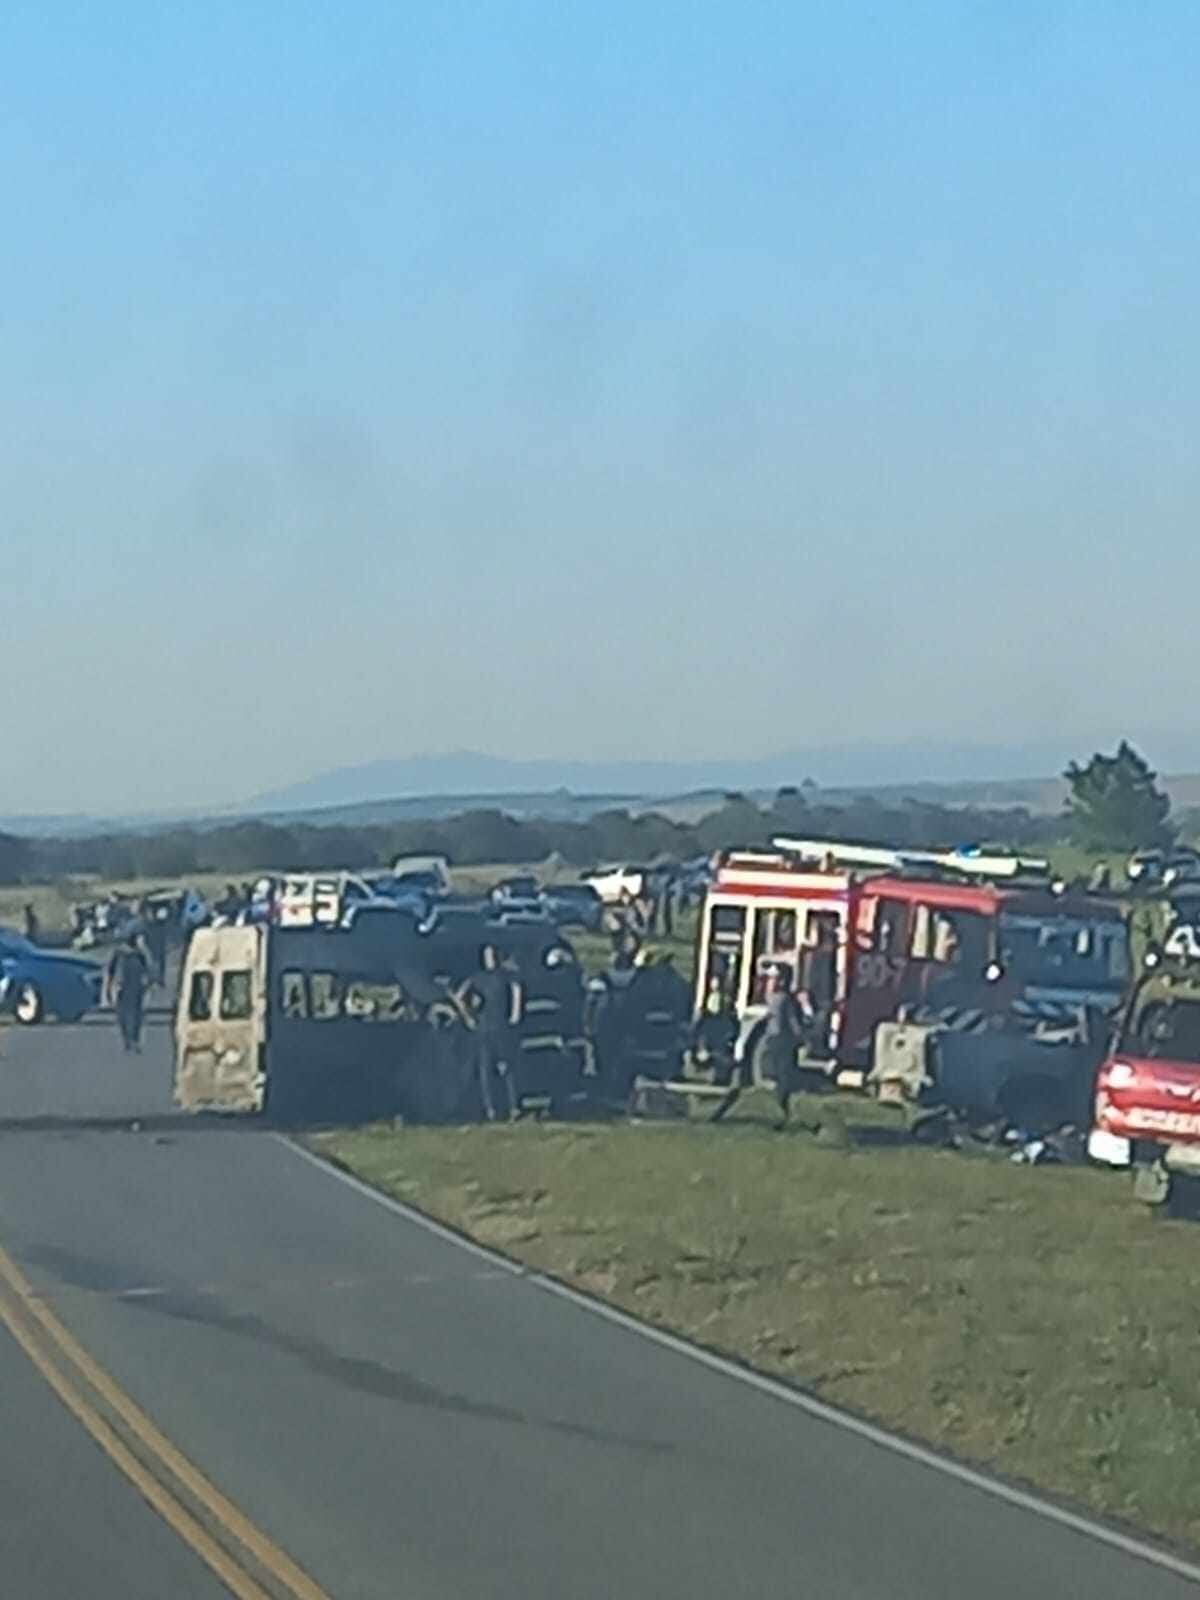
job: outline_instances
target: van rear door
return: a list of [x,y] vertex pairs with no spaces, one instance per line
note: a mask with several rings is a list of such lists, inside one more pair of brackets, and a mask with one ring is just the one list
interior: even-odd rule
[[176,1018],[175,1100],[183,1109],[254,1113],[263,1110],[266,1084],[261,1047],[265,1041],[265,963],[266,937],[263,929],[254,925],[198,929],[191,939],[181,985]]

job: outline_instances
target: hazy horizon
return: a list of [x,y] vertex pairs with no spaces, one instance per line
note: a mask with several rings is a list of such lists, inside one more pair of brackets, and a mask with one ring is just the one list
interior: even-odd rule
[[554,760],[752,760],[812,745],[1062,747],[1063,760],[1127,733],[1163,770],[1186,768],[1200,643],[1191,624],[1200,411],[1195,63],[1200,12],[1093,4],[873,7],[348,4],[333,10],[133,2],[118,9],[13,3],[0,18],[0,160],[13,227],[4,257],[0,461],[10,677],[0,812],[125,812],[231,805],[320,773],[413,751],[479,749]]

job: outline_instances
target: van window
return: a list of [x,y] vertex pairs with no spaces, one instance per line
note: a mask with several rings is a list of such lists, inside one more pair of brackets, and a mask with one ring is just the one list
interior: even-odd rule
[[221,978],[219,1012],[221,1020],[246,1020],[252,1015],[252,975],[249,969],[223,971]]
[[188,1004],[188,1018],[192,1021],[210,1021],[214,978],[212,972],[199,970],[192,973]]
[[304,972],[289,969],[281,974],[280,1002],[282,1014],[286,1019],[305,1020],[309,1015],[307,984]]

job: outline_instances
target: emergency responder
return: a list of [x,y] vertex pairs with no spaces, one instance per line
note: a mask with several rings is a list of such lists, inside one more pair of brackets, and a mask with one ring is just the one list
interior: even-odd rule
[[629,1001],[631,988],[637,972],[634,953],[626,942],[618,945],[605,972],[589,984],[586,1002],[585,1022],[592,1044],[599,1091],[602,1098],[624,1104],[628,1096],[629,1077],[626,1062],[630,1018]]
[[555,943],[544,952],[539,970],[529,982],[525,999],[525,1021],[522,1031],[522,1043],[530,1048],[523,1058],[527,1068],[536,1064],[543,1068],[535,1091],[546,1097],[552,1109],[579,1089],[582,1075],[587,1063],[584,1030],[584,995],[582,973],[569,945]]
[[106,970],[107,988],[114,1009],[125,1052],[140,1053],[145,994],[150,980],[149,963],[137,935],[130,935],[118,946],[111,957]]
[[780,966],[775,969],[767,1001],[767,1015],[762,1044],[765,1075],[773,1080],[780,1113],[778,1126],[781,1130],[788,1123],[791,1099],[797,1088],[797,1055],[805,1039],[811,1017],[803,997],[794,994],[790,986],[790,973],[786,967]]
[[546,951],[544,959],[545,975],[542,983],[548,995],[555,1003],[557,1031],[567,1040],[578,1040],[583,1034],[584,994],[582,972],[572,950],[566,944],[555,944]]
[[496,1102],[502,1095],[506,1114],[510,1119],[516,1116],[519,1104],[515,1073],[519,1042],[516,1032],[522,1013],[522,988],[516,973],[501,962],[496,947],[487,944],[480,951],[480,969],[469,981],[476,1004],[476,1059],[479,1088],[485,1119],[495,1121],[497,1115]]
[[736,1049],[739,1027],[737,1011],[731,995],[726,993],[719,974],[714,973],[706,995],[703,1009],[694,1026],[692,1037],[693,1060],[711,1071],[713,1084],[728,1090],[713,1112],[711,1121],[719,1121],[736,1101],[745,1085],[745,1068],[736,1061]]
[[836,919],[819,914],[816,926],[816,943],[805,952],[802,964],[802,986],[810,1000],[814,1015],[814,1038],[827,1046],[836,995],[837,975],[838,935]]
[[629,989],[630,1043],[627,1081],[630,1089],[637,1074],[666,1082],[682,1076],[682,1057],[687,1035],[687,1022],[690,997],[686,983],[674,969],[671,957],[646,948],[637,957],[637,973]]

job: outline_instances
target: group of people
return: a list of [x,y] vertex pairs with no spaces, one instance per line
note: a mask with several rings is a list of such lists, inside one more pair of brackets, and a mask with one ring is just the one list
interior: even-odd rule
[[680,877],[668,875],[655,879],[648,876],[643,880],[642,892],[634,897],[627,897],[618,904],[605,909],[605,927],[614,940],[630,937],[640,942],[657,937],[672,938],[686,903],[685,887]]
[[[628,941],[618,944],[605,971],[588,983],[570,945],[555,942],[539,953],[535,964],[521,963],[488,944],[481,950],[478,970],[463,985],[463,997],[474,1022],[475,1066],[481,1112],[487,1120],[516,1117],[529,1098],[558,1102],[565,1088],[610,1107],[627,1105],[638,1077],[665,1081],[680,1075],[689,1040],[690,990],[668,954]],[[578,1072],[580,1081],[563,1084],[563,1072]]]

